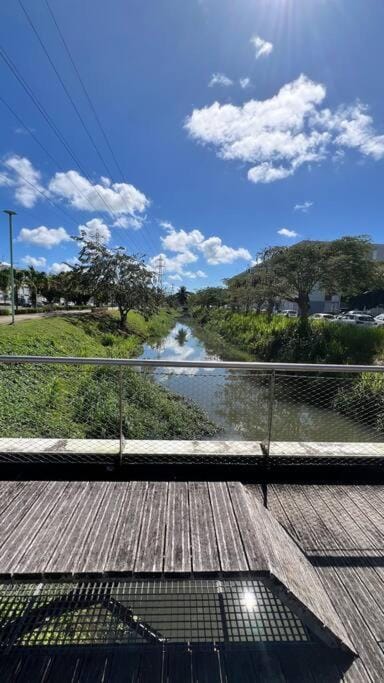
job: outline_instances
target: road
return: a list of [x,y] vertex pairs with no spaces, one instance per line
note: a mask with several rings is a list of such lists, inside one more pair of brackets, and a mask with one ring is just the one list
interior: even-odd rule
[[[32,320],[50,317],[54,317],[62,315],[67,315],[87,313],[92,312],[92,309],[86,309],[82,310],[78,310],[58,311],[49,312],[20,314],[15,316],[15,324],[27,320]],[[9,324],[13,321],[11,316],[0,316],[0,324]]]

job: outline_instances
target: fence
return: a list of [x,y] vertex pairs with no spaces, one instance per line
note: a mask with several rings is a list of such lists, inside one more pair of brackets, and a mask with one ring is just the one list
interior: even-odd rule
[[114,462],[152,459],[181,461],[184,456],[191,460],[250,461],[264,456],[319,455],[384,456],[384,367],[214,361],[158,360],[24,356],[0,356],[0,451],[2,460],[12,460],[13,453],[29,462],[33,454],[44,455],[45,462],[65,454],[68,459]]

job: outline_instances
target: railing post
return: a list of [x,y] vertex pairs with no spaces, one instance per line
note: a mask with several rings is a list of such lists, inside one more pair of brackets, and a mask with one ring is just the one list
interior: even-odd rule
[[119,368],[119,466],[123,465],[122,464],[125,441],[123,431],[123,368],[122,364]]
[[268,412],[267,438],[264,450],[266,456],[269,456],[270,452],[270,446],[272,434],[273,414],[273,407],[275,391],[275,385],[276,371],[272,369],[269,387]]

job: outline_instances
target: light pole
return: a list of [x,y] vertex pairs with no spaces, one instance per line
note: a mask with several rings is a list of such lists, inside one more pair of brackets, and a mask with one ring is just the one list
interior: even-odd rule
[[11,324],[15,324],[15,303],[14,280],[13,257],[13,216],[16,215],[16,212],[11,210],[4,210],[4,213],[8,215],[9,219],[9,229],[10,251],[10,261],[11,283],[11,310],[12,320]]

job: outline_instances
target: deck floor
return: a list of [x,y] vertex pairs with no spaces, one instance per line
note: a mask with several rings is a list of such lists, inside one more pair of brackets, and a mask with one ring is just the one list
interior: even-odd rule
[[[128,482],[10,481],[0,483],[0,574],[7,576],[21,574],[101,574],[105,572],[172,573],[244,571],[255,569],[255,563],[246,541],[242,516],[235,497],[242,485],[223,482]],[[339,616],[355,649],[359,655],[342,674],[336,670],[327,680],[332,683],[343,680],[352,683],[383,683],[384,664],[384,485],[352,484],[273,484],[265,486],[247,484],[246,489],[255,500],[267,502],[268,508],[308,557]],[[310,682],[320,680],[313,672]],[[276,680],[289,680],[282,674]]]
[[[384,485],[316,485],[311,483],[298,485],[278,484],[269,484],[267,488],[268,508],[296,541],[311,561],[346,628],[359,656],[344,675],[343,680],[364,683],[371,681],[382,683],[384,676]],[[260,499],[262,494],[259,486],[250,486],[253,495]]]

